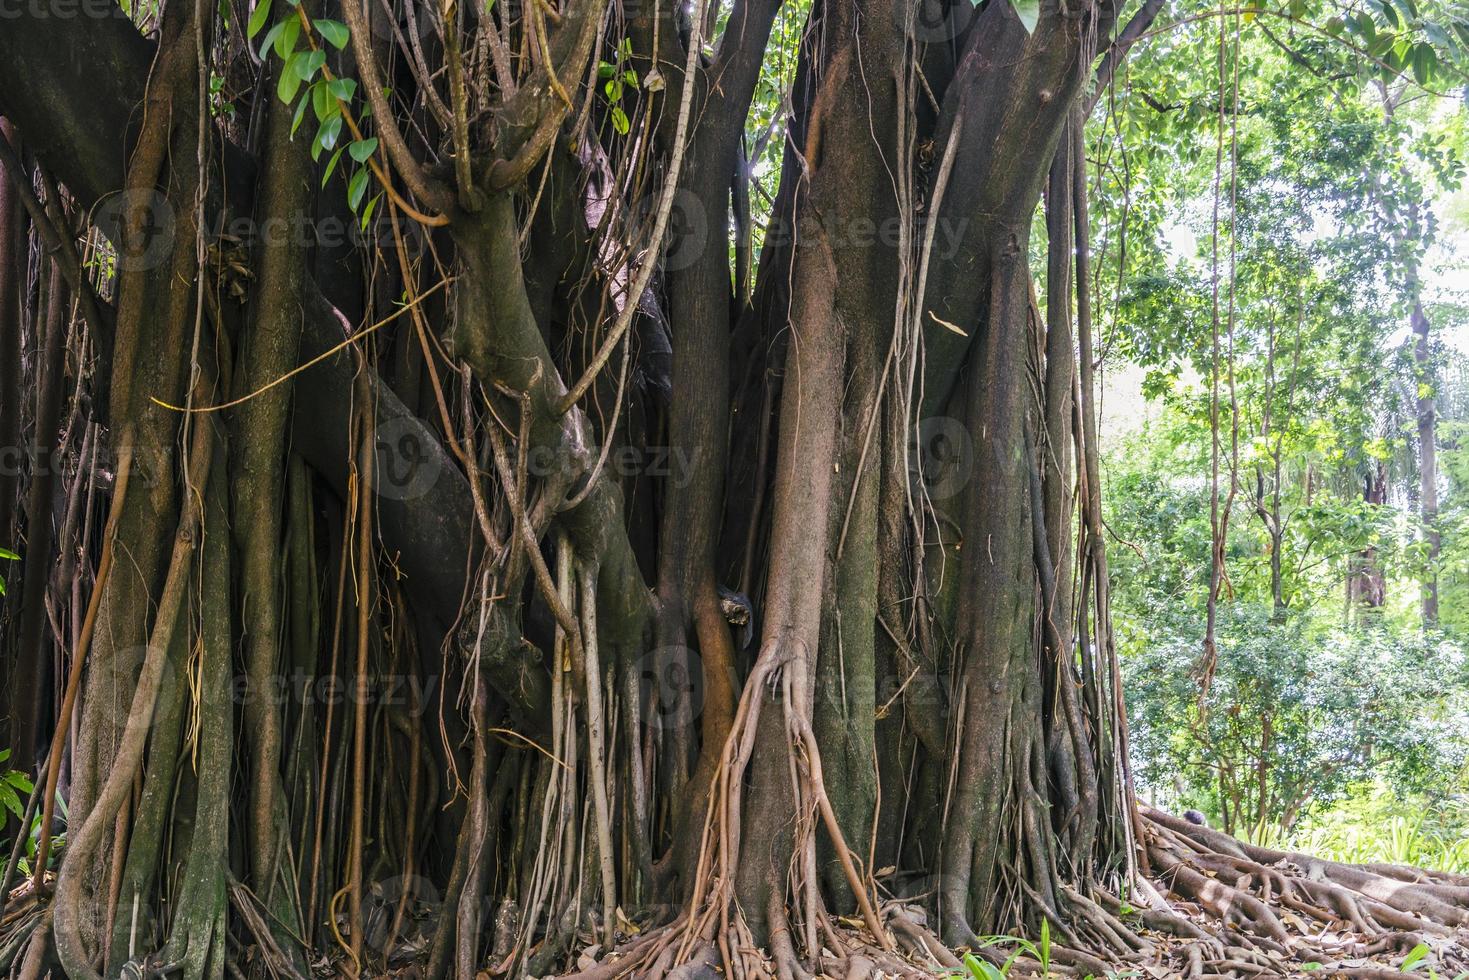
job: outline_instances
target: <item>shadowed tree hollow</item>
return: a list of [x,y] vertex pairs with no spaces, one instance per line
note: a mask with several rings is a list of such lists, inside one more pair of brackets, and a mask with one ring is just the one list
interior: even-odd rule
[[1137,806],[1131,786],[1101,508],[1085,121],[1164,6],[1092,0],[810,0],[532,0],[522,3],[180,0],[130,10],[55,1],[8,10],[0,24],[0,422],[0,543],[21,553],[4,610],[4,741],[34,780],[34,835],[6,870],[0,967],[21,976],[517,976],[918,976],[961,966],[952,950],[1000,933],[1049,937],[1022,965],[1096,976],[1151,959],[1193,976],[1327,959],[1293,923],[1348,921],[1389,952],[1455,933],[1469,915],[1469,882],[1393,868],[1358,869],[1259,849]]

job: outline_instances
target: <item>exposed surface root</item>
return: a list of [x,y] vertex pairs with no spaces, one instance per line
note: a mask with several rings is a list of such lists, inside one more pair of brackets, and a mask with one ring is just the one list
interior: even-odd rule
[[[1134,909],[1128,918],[1143,924],[1152,947],[1144,968],[1161,977],[1402,976],[1402,964],[1410,957],[1450,978],[1469,968],[1469,897],[1461,877],[1404,867],[1348,865],[1301,854],[1258,847],[1145,807],[1146,846],[1158,892],[1167,897],[1167,908]],[[1174,932],[1170,938],[1157,935],[1160,927]]]
[[[1009,976],[1129,976],[1158,978],[1401,977],[1405,960],[1452,978],[1469,969],[1469,931],[1464,924],[1469,903],[1463,878],[1405,867],[1347,865],[1296,853],[1271,851],[1144,807],[1142,825],[1151,873],[1122,895],[1064,887],[1065,928],[1053,923],[1049,945],[997,941],[966,951],[997,966],[1009,963]],[[756,950],[744,930],[709,934],[693,948],[678,949],[686,919],[640,935],[597,963],[584,958],[576,978],[742,976],[846,979],[968,975],[958,954],[938,940],[922,907],[894,900],[878,907],[885,937],[874,937],[861,916],[828,918],[818,956],[810,957],[778,929],[771,950]]]

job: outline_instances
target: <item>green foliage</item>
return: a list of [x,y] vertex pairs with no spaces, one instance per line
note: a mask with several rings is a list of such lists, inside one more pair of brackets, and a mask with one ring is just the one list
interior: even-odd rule
[[1462,795],[1434,798],[1420,794],[1401,797],[1381,781],[1354,784],[1330,810],[1309,816],[1289,834],[1278,837],[1278,844],[1348,863],[1404,864],[1458,873],[1469,873],[1469,800]]
[[[6,768],[4,764],[9,760],[13,750],[3,748],[0,752],[0,828],[4,828],[12,814],[17,822],[24,821],[27,802],[36,788],[26,773]],[[26,836],[24,855],[18,866],[22,874],[30,874],[38,843],[43,816],[38,807],[29,824],[21,827],[20,832]],[[8,855],[13,847],[10,841],[0,842],[0,854]],[[66,804],[57,793],[58,812],[64,816],[67,812]],[[64,847],[64,835],[57,835],[57,847]],[[58,851],[54,849],[52,867],[59,863]]]
[[[1469,685],[1460,638],[1469,636],[1469,458],[1458,450],[1469,387],[1437,346],[1426,371],[1415,364],[1407,324],[1441,230],[1435,209],[1465,176],[1463,117],[1424,90],[1462,84],[1469,29],[1461,9],[1415,0],[1382,0],[1349,8],[1299,1],[1179,24],[1135,56],[1089,129],[1089,156],[1104,161],[1094,197],[1095,301],[1108,354],[1138,369],[1143,403],[1117,413],[1149,420],[1104,448],[1104,497],[1112,543],[1114,633],[1123,661],[1140,784],[1164,806],[1196,807],[1233,832],[1284,840],[1348,804],[1363,780],[1375,780],[1387,797],[1441,807],[1464,791],[1469,724],[1461,707]],[[1418,507],[1417,397],[1433,395],[1441,416],[1440,557],[1433,567]],[[1203,652],[1214,533],[1210,523],[1218,458],[1218,503],[1227,520],[1214,666],[1206,679]],[[1419,583],[1439,573],[1443,631],[1424,632],[1418,609]],[[1469,320],[1464,312],[1435,302],[1430,313],[1438,336]],[[1424,843],[1426,859],[1453,863]],[[1411,840],[1408,813],[1398,835]]]
[[[0,560],[18,560],[21,555],[11,550],[0,546]],[[6,587],[4,577],[0,575],[0,596],[6,595]]]
[[1463,366],[1448,358],[1442,373],[1447,382],[1436,400],[1450,416],[1439,423],[1438,461],[1445,488],[1436,525],[1441,537],[1441,551],[1438,566],[1441,625],[1455,637],[1469,637],[1469,423],[1460,392],[1469,391],[1462,374]]
[[1009,976],[1022,956],[1028,957],[1040,965],[1040,977],[1050,978],[1051,948],[1049,920],[1042,918],[1039,939],[1036,943],[1017,936],[999,935],[978,938],[980,949],[1015,946],[1014,951],[998,966],[967,951],[962,959],[966,971],[952,971],[945,976],[965,980],[1001,980]]
[[1276,827],[1289,829],[1313,806],[1329,805],[1343,796],[1352,783],[1377,775],[1401,794],[1447,795],[1455,789],[1469,753],[1469,722],[1460,707],[1464,670],[1463,653],[1453,644],[1379,626],[1325,628],[1300,615],[1272,621],[1266,609],[1230,607],[1220,621],[1218,665],[1207,695],[1201,699],[1193,671],[1203,634],[1191,620],[1176,620],[1124,661],[1131,705],[1137,771],[1145,784],[1184,805],[1204,810],[1229,831],[1258,837]]
[[602,84],[602,91],[609,108],[609,117],[617,135],[627,135],[632,124],[622,103],[625,89],[630,88],[635,92],[640,84],[637,74],[629,65],[633,54],[631,39],[624,37],[615,48],[616,62],[600,61],[598,67],[598,76]]
[[[11,812],[18,818],[24,818],[25,800],[22,794],[27,797],[33,790],[33,785],[25,773],[13,770],[0,771],[0,806]],[[12,753],[10,749],[0,750],[0,763],[6,762]]]
[[[373,197],[365,210],[361,209],[370,175],[368,162],[379,146],[376,136],[352,140],[344,147],[339,145],[344,127],[357,129],[349,125],[358,86],[353,78],[335,76],[328,64],[328,47],[341,51],[351,38],[347,25],[328,18],[309,19],[295,0],[290,0],[290,9],[266,34],[259,49],[262,60],[272,51],[280,61],[275,94],[282,102],[295,107],[291,131],[294,136],[304,121],[309,107],[318,125],[310,149],[313,160],[320,162],[323,153],[330,153],[321,181],[323,188],[337,169],[344,148],[357,165],[348,181],[347,202],[365,228],[381,195]],[[259,0],[246,27],[252,41],[270,20],[272,0]]]

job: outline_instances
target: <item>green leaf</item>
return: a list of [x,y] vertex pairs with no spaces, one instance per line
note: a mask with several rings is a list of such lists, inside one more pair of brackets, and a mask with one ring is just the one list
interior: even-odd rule
[[[278,80],[277,93],[282,102],[289,104],[293,102],[301,84],[302,77],[288,64],[282,71]],[[304,113],[304,108],[307,100],[303,99],[301,105],[298,109],[298,113]]]
[[353,141],[349,146],[348,150],[353,160],[360,164],[366,162],[375,152],[379,144],[377,137],[373,137],[366,139]]
[[337,78],[328,83],[331,94],[344,103],[351,101],[357,87],[356,81],[351,78]]
[[348,203],[353,212],[357,211],[367,187],[369,175],[369,170],[365,167],[357,170],[349,183],[348,194]]
[[338,139],[343,125],[343,118],[338,112],[329,118],[321,126],[319,132],[319,140],[322,147],[328,150],[336,148]]
[[1426,85],[1433,77],[1437,68],[1437,55],[1433,48],[1424,42],[1414,46],[1411,58],[1413,74],[1419,85]]
[[259,56],[263,62],[267,56],[267,51],[271,49],[276,43],[283,33],[287,22],[283,21],[276,23],[267,33],[260,46],[259,51]]
[[5,777],[6,782],[21,792],[28,794],[34,790],[34,785],[30,780],[25,773],[18,771],[11,771]]
[[0,762],[5,762],[9,758],[12,753],[12,749],[5,749],[0,751]]
[[308,100],[304,98],[298,102],[293,118],[291,133],[292,139],[299,128],[305,116]]
[[275,49],[278,56],[284,61],[288,61],[296,50],[296,43],[299,38],[301,24],[298,16],[290,16],[283,23],[283,30],[276,40]]
[[327,85],[324,81],[316,81],[311,88],[311,100],[314,113],[318,122],[323,122],[328,118],[338,112],[337,103],[332,97]]
[[1038,23],[1040,11],[1039,0],[1011,0],[1012,5],[1028,35],[1033,32]]
[[1409,972],[1430,953],[1430,947],[1425,943],[1420,943],[1407,954],[1400,966],[1401,972]]
[[613,106],[611,116],[614,128],[619,135],[626,135],[630,129],[630,122],[624,110],[619,106]]
[[313,51],[303,51],[291,57],[290,68],[296,71],[302,81],[310,81],[325,63],[326,56],[324,51],[317,50]]
[[360,220],[360,229],[364,231],[372,219],[373,214],[383,196],[383,192],[378,192],[369,202],[364,210]]
[[14,789],[4,783],[0,783],[0,802],[18,817],[24,819],[24,806]]
[[263,29],[269,17],[273,0],[260,0],[252,13],[247,26],[247,36],[252,39]]
[[343,49],[347,44],[349,36],[349,31],[346,25],[336,20],[324,19],[318,19],[313,22],[316,29],[326,40],[339,50]]
[[327,166],[320,185],[324,187],[332,175],[346,147],[339,147],[331,157]]
[[968,969],[974,980],[1004,980],[1003,974],[989,962],[982,960],[967,952],[963,959],[963,963]]
[[[17,560],[20,558],[19,554],[9,549],[0,546],[0,559]],[[0,760],[3,760],[5,756],[0,755]]]

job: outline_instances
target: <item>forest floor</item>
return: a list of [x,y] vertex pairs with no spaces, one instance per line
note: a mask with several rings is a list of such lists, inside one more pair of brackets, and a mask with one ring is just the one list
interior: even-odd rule
[[[1469,978],[1469,877],[1395,865],[1349,865],[1298,853],[1263,849],[1159,811],[1141,808],[1147,866],[1129,895],[1067,893],[1073,919],[1053,922],[1046,942],[998,939],[972,950],[949,951],[930,932],[924,909],[901,901],[886,901],[879,911],[898,949],[885,951],[858,919],[838,918],[827,932],[819,976],[850,980],[873,977],[1065,977],[1211,980],[1298,977],[1402,978],[1406,975],[1445,980]],[[584,952],[576,980],[610,980],[622,976],[689,980],[720,977],[712,958],[670,970],[657,949],[672,950],[674,931],[654,930],[603,958],[595,946]],[[783,976],[772,963],[768,976]]]
[[[999,938],[972,950],[951,951],[937,940],[921,907],[899,899],[880,904],[887,949],[857,917],[831,919],[817,976],[844,979],[948,976],[990,980],[1000,977],[1136,978],[1140,980],[1309,977],[1401,978],[1406,975],[1447,980],[1469,978],[1469,877],[1395,865],[1352,865],[1251,845],[1223,833],[1144,807],[1140,813],[1147,865],[1128,895],[1065,890],[1072,916],[1050,923],[1046,942]],[[634,977],[661,980],[714,980],[723,976],[714,945],[690,947],[679,938],[689,934],[677,921],[636,934],[608,956],[588,935],[569,977],[586,980]],[[15,954],[35,929],[45,927],[48,917],[26,881],[12,891],[0,927],[0,952]],[[405,979],[422,977],[421,945],[406,935],[386,959],[395,966],[384,974]],[[786,971],[746,950],[739,959],[757,964],[754,976],[784,977]],[[348,975],[329,954],[317,959],[317,976]]]

